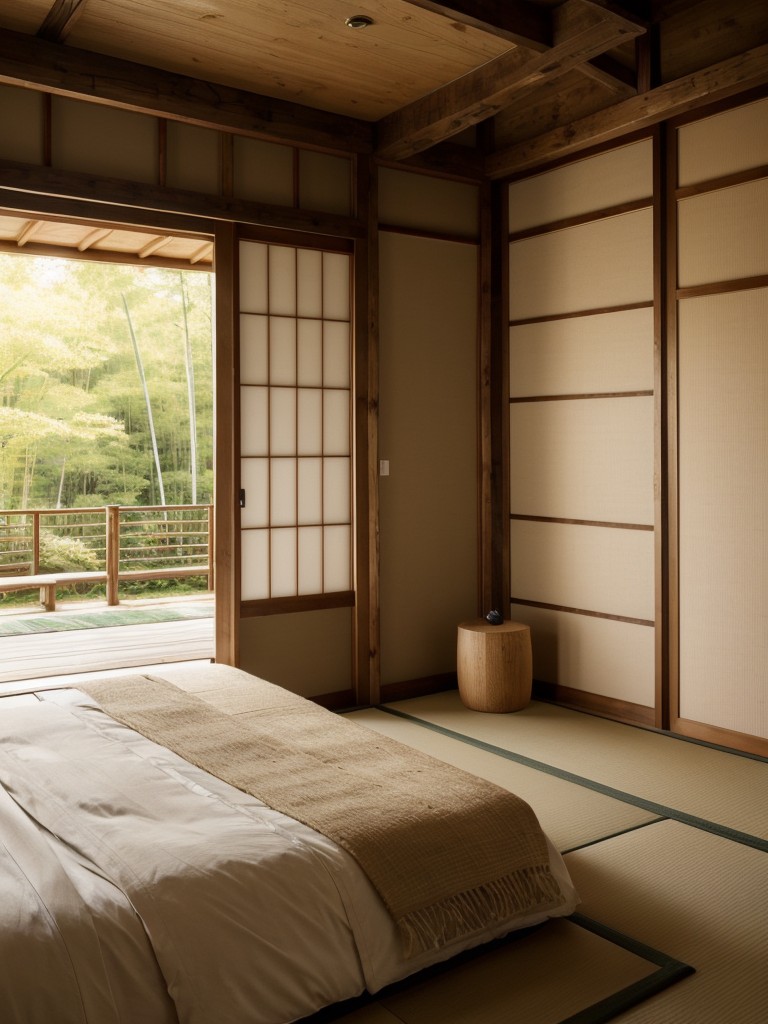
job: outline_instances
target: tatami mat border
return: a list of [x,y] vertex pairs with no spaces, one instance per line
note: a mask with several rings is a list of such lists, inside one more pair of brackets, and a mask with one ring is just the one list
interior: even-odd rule
[[375,709],[395,716],[482,750],[532,768],[656,814],[660,817],[675,820],[683,824],[709,832],[723,838],[752,847],[762,852],[768,852],[768,841],[764,839],[647,799],[614,788],[515,752],[505,749],[388,706],[378,704]]
[[[695,968],[610,927],[578,913],[572,913],[565,920],[584,929],[640,958],[656,965],[658,970],[587,1007],[561,1020],[557,1024],[607,1024],[617,1016],[695,972]],[[374,995],[367,993],[327,1007],[301,1020],[296,1024],[331,1024],[344,1019],[350,1013],[376,1003],[384,1006],[388,997],[407,990],[411,985],[440,975],[491,950],[516,941],[537,930],[536,927],[516,931],[459,954],[449,960],[438,963],[381,990]]]
[[641,958],[657,965],[659,969],[647,977],[640,980],[564,1020],[559,1024],[605,1024],[616,1016],[665,989],[685,977],[695,973],[695,968],[612,928],[578,913],[569,916],[568,920],[621,947]]

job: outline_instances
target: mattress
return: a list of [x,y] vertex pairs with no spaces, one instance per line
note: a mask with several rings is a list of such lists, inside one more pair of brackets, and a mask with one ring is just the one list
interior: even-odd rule
[[[41,691],[38,704],[0,711],[0,1017],[21,1024],[139,1022],[148,1024],[288,1024],[327,1005],[382,988],[461,951],[517,929],[572,912],[578,900],[561,858],[547,839],[550,867],[564,896],[560,906],[546,913],[524,914],[475,929],[471,934],[415,956],[405,956],[396,926],[359,863],[339,843],[213,775],[108,716],[93,699],[74,689]],[[217,665],[202,670],[225,686],[243,673]]]

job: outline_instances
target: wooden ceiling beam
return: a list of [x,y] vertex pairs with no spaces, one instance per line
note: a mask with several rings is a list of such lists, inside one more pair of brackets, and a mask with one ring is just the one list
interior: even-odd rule
[[112,233],[112,229],[104,228],[96,228],[88,233],[77,245],[78,251],[83,252],[90,248],[98,242],[104,240]]
[[390,160],[406,159],[494,115],[514,101],[515,95],[528,87],[553,79],[630,39],[642,34],[646,30],[642,24],[604,9],[588,0],[568,0],[554,11],[554,46],[545,53],[533,54],[518,47],[444,87],[382,119],[377,124],[377,157]]
[[15,239],[15,243],[17,247],[23,247],[32,237],[41,226],[42,222],[38,220],[28,220]]
[[158,236],[139,250],[137,254],[142,260],[154,254],[174,240],[172,236]]
[[372,126],[364,121],[164,71],[136,63],[50,42],[30,35],[9,30],[0,30],[0,83],[26,87],[74,99],[89,101],[231,133],[341,153],[370,153],[372,149]]
[[212,259],[214,250],[214,242],[204,242],[189,258],[189,262],[194,265],[204,259],[208,260]]
[[125,223],[127,212],[134,225],[146,224],[153,235],[161,225],[167,224],[169,233],[178,233],[167,215],[181,215],[179,234],[192,234],[198,227],[203,235],[211,233],[214,221],[239,222],[267,227],[276,227],[346,239],[363,237],[365,227],[354,218],[189,191],[31,165],[0,159],[0,207],[16,211],[24,203],[34,202],[34,209],[59,214],[72,209],[74,219],[80,219],[76,208],[88,203],[83,218],[89,222],[108,217],[98,211],[114,210],[114,221]]
[[552,24],[549,10],[525,0],[506,0],[502,4],[495,0],[451,0],[447,3],[436,0],[406,0],[411,6],[442,15],[458,25],[475,28],[529,50],[542,51],[549,49],[553,42]]
[[594,81],[619,98],[628,98],[637,94],[637,76],[633,71],[607,55],[602,55],[582,65],[577,69],[586,77]]
[[487,174],[494,180],[536,168],[552,161],[685,113],[714,101],[727,98],[750,88],[768,83],[768,43],[644,93],[562,127],[500,150],[488,156],[486,163]]
[[55,0],[37,33],[37,37],[53,42],[62,43],[69,34],[83,11],[87,0]]

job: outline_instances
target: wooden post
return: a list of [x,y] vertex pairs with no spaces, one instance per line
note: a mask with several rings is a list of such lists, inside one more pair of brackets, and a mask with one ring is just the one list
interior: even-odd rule
[[108,605],[117,605],[119,601],[118,585],[119,579],[120,544],[120,506],[111,505],[106,507],[106,569],[107,577],[106,592]]
[[214,528],[214,508],[213,504],[208,504],[208,549],[207,553],[208,557],[207,561],[208,567],[208,589],[214,592],[214,575],[215,571],[214,546],[214,539],[215,535]]
[[40,571],[40,518],[38,512],[32,511],[32,525],[33,529],[32,544],[33,549],[32,554],[32,564],[31,575],[37,575]]

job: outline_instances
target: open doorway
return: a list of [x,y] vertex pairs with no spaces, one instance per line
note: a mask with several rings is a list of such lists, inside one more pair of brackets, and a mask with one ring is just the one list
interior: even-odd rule
[[[191,623],[189,657],[213,656],[213,242],[199,237],[156,235],[129,229],[0,214],[0,631],[6,668],[18,678],[90,668],[182,660],[185,650],[167,639],[168,622]],[[18,668],[9,667],[19,635],[27,639],[26,652],[50,649],[52,636],[65,636],[60,665],[53,666],[48,655],[39,671],[25,656]],[[124,630],[99,643],[100,629],[157,623],[158,655],[153,658],[151,632],[134,641]],[[73,647],[73,634],[82,628],[81,645]],[[129,643],[123,654],[116,637]]]

